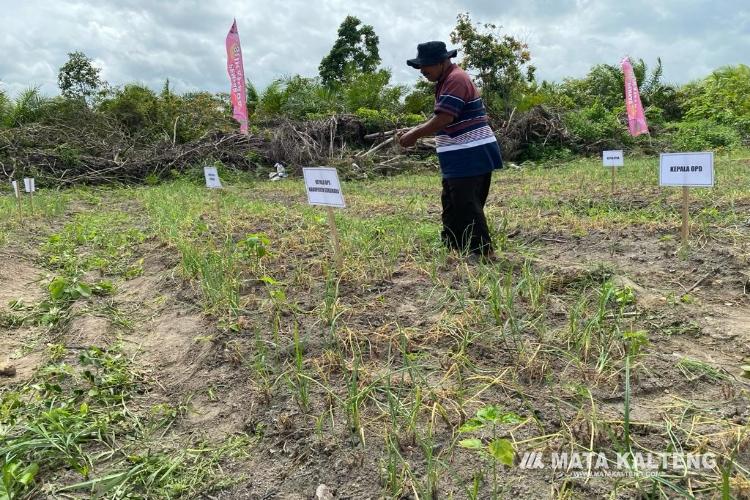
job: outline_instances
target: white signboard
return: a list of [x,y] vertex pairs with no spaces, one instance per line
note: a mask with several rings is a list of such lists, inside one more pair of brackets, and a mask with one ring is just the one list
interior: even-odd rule
[[206,183],[206,187],[211,188],[222,188],[222,186],[216,167],[204,167],[204,174]]
[[313,168],[303,168],[303,172],[309,204],[314,205],[330,206],[344,208],[345,204],[336,168],[322,167]]
[[17,198],[21,197],[20,196],[19,188],[18,183],[17,181],[13,180],[12,183],[13,190],[16,197]]
[[603,163],[603,167],[622,167],[624,164],[623,157],[624,159],[623,150],[612,150],[610,151],[603,151],[602,155]]
[[30,193],[36,192],[35,191],[35,182],[34,178],[24,178],[25,190],[25,192]]
[[714,183],[713,152],[699,152],[697,153],[662,153],[660,156],[660,186],[685,186],[712,187]]

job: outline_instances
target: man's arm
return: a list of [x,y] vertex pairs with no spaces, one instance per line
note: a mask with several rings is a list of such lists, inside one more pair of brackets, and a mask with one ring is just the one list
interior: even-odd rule
[[454,118],[453,116],[447,113],[437,113],[429,120],[424,123],[413,128],[403,135],[398,138],[399,142],[402,147],[409,147],[414,145],[419,138],[432,135],[443,129],[448,125],[453,122]]

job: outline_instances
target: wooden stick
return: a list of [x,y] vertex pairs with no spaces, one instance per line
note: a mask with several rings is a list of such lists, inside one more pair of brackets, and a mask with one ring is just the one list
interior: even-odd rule
[[221,223],[221,215],[220,192],[220,188],[213,188],[215,201],[216,209],[217,220],[220,225]]
[[395,134],[403,131],[410,130],[410,128],[401,128],[385,132],[378,132],[370,134],[364,135],[364,139],[368,140],[380,138],[386,138],[391,136]]
[[697,281],[689,288],[685,290],[685,294],[689,293],[694,289],[697,287],[710,276],[717,272],[721,268],[717,267],[707,273]]
[[618,167],[612,166],[611,169],[611,193],[614,194],[615,192],[616,169]]
[[363,153],[356,155],[356,157],[362,158],[374,153],[379,150],[383,148],[385,145],[389,144],[394,141],[394,136],[391,136],[391,137],[387,139],[373,147],[369,150]]
[[689,228],[689,190],[688,186],[683,186],[682,197],[683,204],[682,209],[682,242],[683,248],[687,248],[688,244]]
[[14,193],[17,199],[19,220],[23,220],[22,213],[22,206],[21,193],[20,186],[16,183],[14,187]]
[[331,231],[333,241],[334,245],[334,261],[337,269],[340,270],[342,266],[342,256],[339,237],[335,221],[335,217],[334,212],[332,207],[328,206],[326,208],[327,212],[328,220]]
[[34,213],[34,209],[33,196],[33,191],[30,191],[29,195],[30,197],[30,204],[31,214],[33,217]]

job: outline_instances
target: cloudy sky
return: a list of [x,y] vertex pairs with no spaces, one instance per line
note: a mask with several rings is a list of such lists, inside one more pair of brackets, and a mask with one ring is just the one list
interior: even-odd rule
[[228,79],[225,64],[224,39],[233,19],[237,18],[243,49],[246,74],[260,89],[279,76],[297,74],[316,76],[319,62],[329,51],[339,25],[348,13],[373,26],[380,39],[380,52],[384,66],[392,69],[395,82],[413,84],[418,72],[405,66],[405,59],[415,56],[418,42],[437,39],[448,40],[458,13],[468,12],[473,20],[501,25],[503,31],[528,42],[539,79],[559,81],[566,77],[582,77],[594,63],[616,64],[626,54],[654,63],[659,55],[663,59],[666,81],[681,83],[698,78],[723,65],[750,64],[750,0],[739,0],[359,0],[214,1],[208,0],[0,0],[3,23],[0,39],[0,88],[13,95],[30,86],[39,86],[46,95],[58,94],[56,76],[69,51],[83,51],[102,69],[101,76],[113,86],[136,81],[158,90],[168,77],[178,93],[191,90],[228,91]]

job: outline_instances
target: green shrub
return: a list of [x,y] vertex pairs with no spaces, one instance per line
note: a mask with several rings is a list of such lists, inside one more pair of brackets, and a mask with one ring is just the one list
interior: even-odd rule
[[564,115],[565,123],[578,142],[586,146],[595,144],[601,148],[620,146],[631,142],[625,127],[620,121],[619,117],[624,111],[624,105],[608,110],[597,98],[592,105],[576,111],[572,111]]
[[273,116],[282,115],[297,119],[304,119],[313,117],[326,116],[340,110],[342,107],[331,90],[323,86],[319,79],[303,77],[299,75],[276,80],[267,87],[261,95],[258,105],[258,113],[264,116]]
[[8,103],[6,98],[5,111],[2,112],[3,116],[4,125],[8,127],[17,127],[21,125],[36,122],[41,120],[47,115],[49,99],[41,95],[38,88],[31,88],[22,92],[12,105]]
[[709,120],[698,120],[698,121],[675,123],[670,127],[669,139],[674,149],[680,151],[697,151],[719,149],[731,149],[737,147],[741,144],[741,135],[735,128],[727,125],[721,125]]
[[399,119],[399,123],[400,125],[412,127],[418,125],[426,120],[426,117],[421,114],[407,113],[400,116]]
[[686,85],[681,92],[686,119],[692,122],[706,120],[733,127],[741,133],[750,136],[750,67],[741,64],[737,66],[721,68],[715,71],[704,80]]
[[390,111],[395,111],[399,105],[400,100],[405,91],[405,87],[397,85],[393,86],[389,85],[391,74],[386,70],[380,70],[373,73],[350,73],[346,81],[340,88],[339,92],[344,103],[347,111],[351,112],[361,108],[366,108]]
[[408,114],[427,114],[432,113],[434,106],[434,96],[435,88],[433,84],[425,80],[419,80],[412,91],[408,93],[404,99],[403,111]]
[[155,126],[158,115],[158,104],[157,97],[153,91],[141,84],[128,84],[122,89],[115,89],[108,98],[104,99],[100,105],[100,110],[113,117],[132,131],[136,131]]

